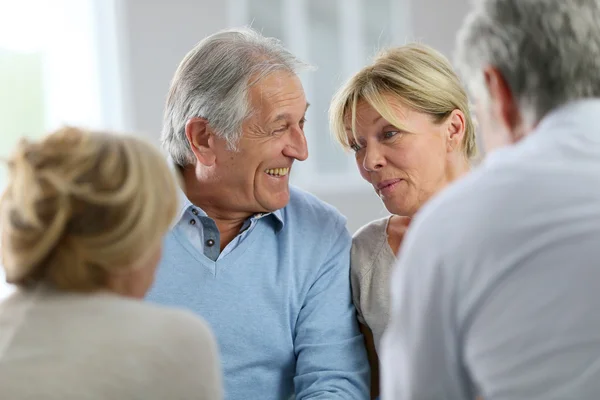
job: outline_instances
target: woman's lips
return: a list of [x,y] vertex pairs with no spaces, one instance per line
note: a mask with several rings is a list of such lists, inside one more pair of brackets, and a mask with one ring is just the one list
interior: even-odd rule
[[399,182],[403,179],[392,179],[383,181],[377,184],[377,189],[380,190],[384,189],[384,188]]
[[382,195],[386,196],[385,195],[390,193],[397,185],[399,183],[403,180],[401,179],[392,179],[390,180],[386,180],[381,182],[376,185],[377,189],[381,196]]

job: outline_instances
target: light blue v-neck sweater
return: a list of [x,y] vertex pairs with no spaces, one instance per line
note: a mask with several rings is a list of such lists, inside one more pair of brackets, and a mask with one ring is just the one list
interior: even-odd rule
[[155,284],[148,296],[150,301],[191,309],[210,323],[218,341],[223,368],[226,400],[286,400],[295,393],[297,399],[368,399],[368,364],[351,299],[349,275],[349,257],[351,238],[345,227],[345,220],[337,210],[305,192],[292,187],[290,203],[282,210],[280,222],[274,215],[261,218],[243,240],[229,253],[215,262],[205,256],[202,249],[195,247],[181,229],[181,225],[175,227],[166,238],[163,259],[158,271]]

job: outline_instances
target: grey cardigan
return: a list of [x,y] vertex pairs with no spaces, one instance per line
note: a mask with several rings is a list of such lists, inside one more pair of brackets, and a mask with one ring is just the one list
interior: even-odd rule
[[354,235],[351,253],[351,278],[353,301],[357,311],[359,322],[369,327],[372,331],[376,348],[378,352],[381,338],[388,322],[390,305],[389,290],[390,275],[396,258],[387,241],[387,227],[391,216],[373,221],[359,229]]

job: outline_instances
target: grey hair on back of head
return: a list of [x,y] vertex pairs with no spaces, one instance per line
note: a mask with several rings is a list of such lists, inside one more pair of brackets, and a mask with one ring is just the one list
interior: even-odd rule
[[242,122],[251,115],[248,99],[248,88],[274,71],[288,71],[294,74],[312,67],[300,60],[284,47],[280,41],[274,38],[265,37],[251,28],[244,27],[224,30],[211,35],[202,40],[184,57],[173,78],[166,103],[161,140],[163,146],[177,165],[184,166],[193,163],[195,159],[185,134],[186,123],[192,118],[200,117],[205,119],[218,136],[226,140],[230,149],[235,150],[242,133]]
[[600,0],[480,0],[475,2],[473,11],[467,17],[457,37],[457,49],[455,61],[458,70],[467,83],[468,88],[478,100],[488,100],[484,85],[483,68],[490,66],[497,68],[507,82],[527,123],[535,124],[550,111],[571,101],[600,96]]

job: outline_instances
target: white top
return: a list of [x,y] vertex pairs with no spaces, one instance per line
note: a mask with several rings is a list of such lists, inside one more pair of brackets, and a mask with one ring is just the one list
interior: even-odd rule
[[131,400],[189,400],[218,400],[222,398],[220,373],[215,342],[206,324],[190,313],[158,307],[110,294],[79,295],[61,293],[41,287],[35,291],[17,291],[0,303],[0,398],[8,400],[104,400],[108,399]]
[[587,100],[563,107],[544,118],[533,133],[518,144],[493,153],[481,168],[454,184],[423,208],[407,233],[392,280],[392,301],[390,325],[383,338],[381,351],[383,400],[434,399],[473,400],[478,392],[485,400],[600,399],[600,100]]
[[387,229],[391,216],[373,221],[359,229],[354,236],[351,253],[351,278],[353,302],[357,310],[357,317],[360,323],[368,326],[372,333],[376,350],[379,351],[380,341],[389,319],[389,283],[391,274],[396,258],[388,243]]

